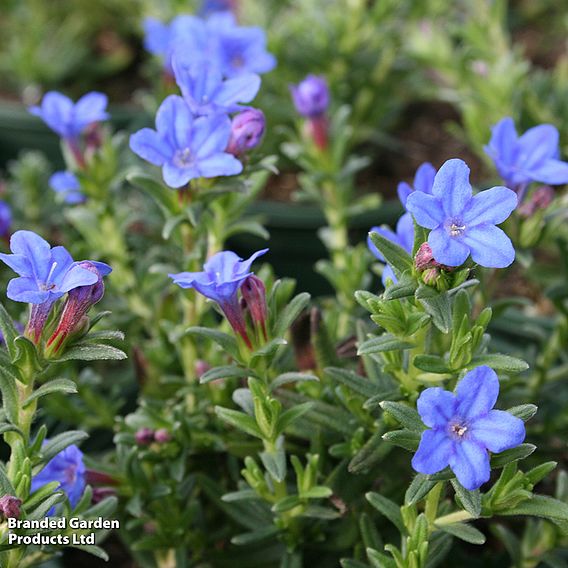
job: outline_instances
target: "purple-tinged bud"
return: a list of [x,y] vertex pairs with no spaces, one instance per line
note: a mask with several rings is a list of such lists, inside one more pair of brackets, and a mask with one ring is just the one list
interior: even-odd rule
[[19,518],[21,514],[21,510],[22,500],[14,496],[10,495],[3,495],[0,499],[0,515],[6,519],[11,518]]
[[138,445],[145,446],[150,445],[154,440],[154,431],[147,427],[143,427],[136,432],[135,437],[136,442]]
[[157,430],[154,434],[154,439],[157,443],[162,444],[164,444],[168,442],[172,439],[172,437],[170,433],[167,429],[163,428]]
[[327,111],[330,100],[329,90],[326,80],[322,77],[310,74],[301,82],[297,85],[290,86],[292,96],[295,107],[298,113],[306,118],[312,118],[324,115]]
[[35,344],[39,344],[44,328],[53,307],[55,300],[49,300],[41,304],[31,304],[30,315],[25,331],[25,335]]
[[241,287],[241,293],[248,309],[253,323],[255,327],[260,326],[264,339],[268,339],[266,324],[267,320],[267,312],[266,293],[265,286],[262,280],[254,275],[250,275],[243,283]]
[[238,157],[253,149],[258,146],[263,136],[265,129],[265,117],[263,112],[257,109],[250,108],[238,114],[232,119],[231,126],[231,134],[226,151]]
[[9,205],[3,201],[0,201],[0,238],[6,239],[9,235],[12,224],[12,214],[11,209]]
[[424,283],[429,286],[435,286],[437,280],[440,275],[439,269],[435,268],[427,268],[422,274],[421,276]]
[[480,60],[474,60],[471,64],[471,68],[474,73],[481,77],[487,77],[489,73],[489,66],[486,61]]
[[111,271],[110,267],[102,263],[96,263],[89,261],[84,261],[78,264],[83,268],[97,274],[98,278],[97,282],[91,285],[83,286],[78,287],[69,291],[57,328],[47,342],[47,349],[46,354],[50,355],[58,352],[71,335],[75,335],[83,331],[88,323],[86,319],[86,315],[90,308],[101,300],[104,294],[104,286],[103,277]]
[[87,484],[92,486],[109,485],[116,485],[119,483],[117,479],[111,475],[97,470],[87,469],[85,472],[85,480]]
[[433,268],[438,269],[442,269],[448,271],[452,271],[453,267],[449,267],[438,262],[434,259],[432,251],[430,246],[427,242],[422,244],[416,254],[415,259],[415,267],[420,271],[424,271]]
[[110,487],[98,487],[93,489],[92,496],[92,504],[96,504],[100,502],[109,497],[116,496],[117,490]]
[[529,199],[518,208],[519,215],[527,218],[533,216],[538,211],[547,208],[552,202],[554,198],[554,191],[552,187],[544,185],[537,188],[531,195]]
[[101,147],[103,140],[102,135],[101,124],[96,122],[89,125],[86,130],[86,145],[87,151],[92,152],[96,151]]
[[211,369],[211,367],[206,361],[199,359],[195,362],[195,373],[197,377],[198,378],[199,378],[209,370]]

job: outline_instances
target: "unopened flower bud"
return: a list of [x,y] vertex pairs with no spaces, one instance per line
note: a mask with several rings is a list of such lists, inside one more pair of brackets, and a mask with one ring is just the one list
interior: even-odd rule
[[171,440],[171,436],[170,432],[166,429],[162,428],[157,430],[154,434],[154,439],[157,443],[161,444],[165,444]]
[[117,494],[116,490],[110,487],[98,487],[93,489],[92,498],[92,504],[96,504],[100,502],[109,497],[114,496]]
[[195,362],[195,373],[198,378],[199,378],[208,371],[211,367],[206,361],[199,359]]
[[425,284],[430,286],[434,286],[440,274],[439,269],[435,268],[427,268],[422,274],[422,279]]
[[554,198],[554,191],[552,187],[544,185],[537,188],[532,194],[529,199],[518,208],[519,215],[526,218],[533,216],[537,211],[545,209],[551,204]]
[[101,485],[118,485],[118,480],[110,474],[96,470],[88,469],[85,472],[85,477],[86,483],[92,486]]
[[226,151],[236,156],[242,155],[258,146],[263,136],[265,129],[265,117],[263,112],[257,109],[250,108],[238,114],[232,119],[231,126],[231,134]]
[[10,206],[6,203],[4,201],[0,201],[0,238],[7,238],[9,235],[12,223],[12,214]]
[[441,270],[452,271],[453,267],[446,266],[436,261],[433,256],[432,250],[429,244],[425,241],[420,247],[415,256],[415,267],[420,271],[425,271],[432,268],[437,269],[437,274]]
[[104,292],[103,276],[110,272],[110,267],[101,263],[97,263],[85,261],[78,264],[83,268],[98,275],[98,280],[93,285],[81,286],[71,290],[64,305],[60,319],[57,328],[47,342],[47,354],[56,354],[71,335],[76,335],[83,331],[88,323],[86,319],[86,315],[90,308],[102,299]]
[[324,115],[327,111],[330,99],[329,91],[327,83],[324,78],[310,74],[301,82],[297,85],[292,85],[290,88],[296,110],[301,115],[306,118],[311,118]]
[[154,431],[147,427],[143,427],[137,431],[135,435],[135,439],[137,444],[142,446],[149,445],[154,441]]
[[10,518],[19,518],[21,513],[21,507],[22,503],[21,499],[11,495],[3,495],[0,499],[0,515],[7,519]]
[[250,275],[243,283],[241,287],[241,292],[242,296],[245,301],[251,317],[253,324],[260,327],[265,340],[268,339],[266,324],[267,320],[267,312],[266,293],[265,286],[262,280],[254,275]]

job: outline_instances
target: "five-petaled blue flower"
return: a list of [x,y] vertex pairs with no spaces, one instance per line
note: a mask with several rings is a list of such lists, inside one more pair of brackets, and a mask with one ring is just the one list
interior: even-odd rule
[[[85,472],[85,466],[83,462],[83,454],[76,445],[71,445],[59,453],[46,464],[39,474],[35,475],[32,479],[31,488],[32,493],[36,491],[45,485],[52,482],[59,482],[58,490],[62,490],[67,496],[71,507],[75,507],[79,501],[84,491],[86,485]],[[48,512],[49,517],[55,513],[55,507]]]
[[[389,229],[381,227],[372,227],[370,233],[375,232],[387,239],[403,248],[408,254],[412,252],[414,241],[414,223],[411,215],[407,213],[400,217],[396,227],[396,233]],[[389,279],[396,284],[397,279],[391,267],[387,264],[384,257],[374,244],[369,236],[367,240],[367,244],[369,249],[378,260],[386,264],[382,274],[382,283],[386,286]]]
[[527,130],[520,138],[516,131],[513,119],[508,117],[503,119],[492,128],[492,134],[489,144],[484,148],[486,153],[492,158],[500,175],[508,186],[523,195],[526,186],[532,182],[541,182],[553,185],[568,183],[568,163],[559,160],[559,134],[557,129],[549,124],[540,125]]
[[309,118],[319,117],[325,114],[329,106],[330,100],[330,95],[328,86],[325,78],[311,74],[296,85],[291,85],[290,89],[295,107],[298,113],[304,117]]
[[62,138],[68,140],[77,139],[89,125],[109,119],[106,109],[108,102],[107,96],[101,93],[93,92],[86,94],[75,103],[67,97],[55,91],[45,93],[40,106],[34,106],[29,109],[31,113],[39,117],[54,131]]
[[276,58],[266,50],[266,33],[259,27],[245,27],[237,25],[234,15],[230,12],[217,12],[209,17],[206,23],[208,35],[211,39],[212,49],[215,55],[215,59],[212,63],[218,65],[225,76],[232,77],[250,73],[261,74],[271,71],[276,65]]
[[406,207],[406,202],[409,195],[414,191],[419,191],[431,195],[435,176],[436,174],[436,170],[432,164],[428,162],[424,162],[416,171],[412,186],[405,182],[399,182],[397,189],[398,196],[403,206]]
[[50,187],[56,192],[62,195],[65,202],[71,204],[75,204],[84,202],[86,198],[81,191],[81,186],[79,180],[76,175],[68,171],[62,171],[54,173],[50,178],[49,183]]
[[5,201],[0,201],[0,237],[6,237],[9,233],[12,223],[12,212],[10,207]]
[[249,103],[255,98],[260,87],[261,81],[258,75],[248,73],[224,80],[220,69],[203,59],[195,59],[195,54],[188,53],[183,50],[175,53],[172,59],[172,64],[175,78],[184,98],[195,116],[213,114],[232,113],[242,109],[239,103]]
[[250,269],[253,262],[260,256],[266,253],[269,249],[264,249],[254,253],[248,260],[242,260],[236,253],[229,251],[222,251],[211,257],[205,264],[203,272],[185,272],[169,275],[177,285],[183,288],[193,288],[203,295],[221,305],[231,302],[236,299],[237,291],[244,280],[253,273]]
[[475,262],[486,267],[502,268],[508,266],[514,261],[515,253],[512,243],[505,233],[495,225],[506,220],[517,205],[517,195],[510,189],[501,186],[482,191],[473,196],[469,178],[469,167],[460,159],[451,159],[444,163],[435,177],[431,195],[423,192],[415,191],[407,198],[406,207],[419,225],[431,230],[428,239],[434,259],[440,263],[449,266],[458,266],[464,263],[470,254]]
[[425,425],[431,428],[423,432],[419,447],[412,460],[412,467],[421,474],[435,474],[449,465],[463,487],[469,490],[475,490],[489,480],[490,474],[489,456],[487,450],[496,453],[518,446],[525,440],[525,428],[522,420],[504,411],[493,409],[499,393],[499,381],[495,372],[487,366],[481,366],[467,373],[457,386],[455,394],[440,388],[429,388],[422,392],[417,402],[418,411]]
[[145,128],[132,135],[130,139],[130,148],[141,157],[156,166],[161,166],[165,183],[172,188],[180,188],[193,179],[201,177],[207,178],[239,174],[242,170],[242,163],[226,151],[231,132],[231,122],[227,115],[218,115],[194,117],[186,102],[179,96],[171,95],[164,100],[158,111],[156,117],[156,130]]
[[21,230],[14,233],[10,241],[10,248],[13,254],[0,254],[0,259],[21,276],[10,280],[7,289],[7,295],[11,300],[35,304],[50,304],[74,288],[94,284],[98,279],[97,275],[81,267],[78,263],[74,261],[68,251],[62,246],[51,247],[43,238],[33,232]]

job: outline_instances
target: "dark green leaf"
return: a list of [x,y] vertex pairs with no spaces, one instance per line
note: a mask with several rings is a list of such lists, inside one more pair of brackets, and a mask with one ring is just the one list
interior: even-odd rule
[[77,393],[76,385],[73,381],[62,378],[60,379],[53,379],[38,388],[24,401],[23,406],[25,408],[34,400],[46,395],[54,393],[67,394],[73,394]]

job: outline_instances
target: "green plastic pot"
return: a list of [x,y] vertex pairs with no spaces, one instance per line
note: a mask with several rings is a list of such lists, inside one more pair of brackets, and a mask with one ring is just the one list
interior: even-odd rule
[[[16,158],[22,150],[38,150],[44,152],[54,167],[63,167],[63,162],[59,139],[39,118],[30,114],[25,106],[16,102],[0,100],[0,168],[4,168],[9,161]],[[125,129],[134,130],[137,124],[147,124],[148,118],[143,111],[132,105],[116,105],[110,107],[111,121],[114,130]]]
[[[320,228],[326,225],[325,219],[318,207],[267,201],[260,201],[251,206],[250,213],[261,217],[263,224],[270,233],[269,241],[250,235],[239,235],[230,240],[228,247],[245,257],[262,248],[268,247],[270,251],[265,258],[273,266],[277,276],[293,277],[298,281],[298,291],[307,291],[315,296],[328,295],[332,291],[326,280],[313,269],[318,260],[327,258],[327,252],[317,233]],[[387,224],[394,226],[402,211],[399,201],[389,201],[352,219],[350,226],[350,239],[353,244],[366,240],[369,229],[375,225]]]

